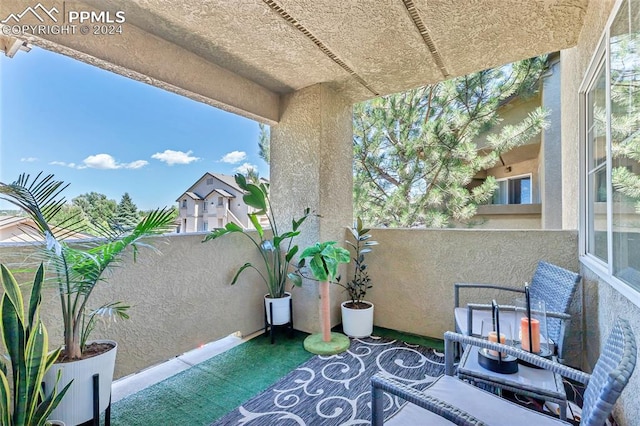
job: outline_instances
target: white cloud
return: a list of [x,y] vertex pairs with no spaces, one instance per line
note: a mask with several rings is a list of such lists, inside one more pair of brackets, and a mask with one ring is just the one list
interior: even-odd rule
[[110,154],[98,154],[94,155],[91,155],[83,160],[83,164],[69,163],[58,161],[53,161],[48,164],[55,165],[78,169],[83,169],[90,168],[106,170],[123,169],[138,169],[147,165],[149,163],[145,160],[137,160],[130,163],[118,163]]
[[149,164],[148,161],[144,160],[137,160],[130,163],[124,164],[123,167],[129,169],[138,169],[143,167]]
[[48,164],[52,165],[63,166],[65,167],[76,168],[76,164],[74,163],[69,163],[58,161],[53,161]]
[[189,164],[200,159],[199,157],[191,156],[192,151],[183,152],[181,151],[176,151],[168,149],[161,153],[159,152],[152,155],[152,158],[165,162],[169,165],[180,164]]
[[91,155],[84,159],[83,162],[86,167],[98,169],[116,169],[120,168],[113,157],[108,154],[99,154],[95,155]]
[[239,151],[232,151],[223,156],[220,161],[226,163],[232,164],[236,164],[246,159],[247,154],[245,153],[247,152]]
[[38,161],[38,158],[34,157],[24,157],[19,160],[22,162],[34,162]]
[[251,169],[255,171],[257,171],[257,166],[246,162],[241,165],[235,168],[234,170],[235,172],[243,174],[247,174]]

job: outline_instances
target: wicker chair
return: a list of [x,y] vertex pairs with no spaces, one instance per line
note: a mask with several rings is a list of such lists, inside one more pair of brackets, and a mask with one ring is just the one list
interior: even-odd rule
[[445,333],[445,375],[440,377],[425,390],[419,391],[379,374],[372,378],[372,425],[383,425],[385,392],[409,401],[401,410],[387,421],[387,425],[516,425],[556,425],[569,424],[553,417],[531,410],[510,402],[453,377],[455,367],[453,354],[455,343],[463,343],[508,353],[531,363],[587,385],[584,396],[581,425],[588,426],[602,426],[632,374],[636,363],[637,353],[635,337],[627,320],[618,318],[591,375],[529,353],[516,348],[490,342],[485,340],[450,332]]
[[[564,336],[570,317],[567,313],[571,299],[577,286],[581,279],[580,275],[544,261],[540,261],[537,267],[530,285],[530,294],[533,299],[544,300],[547,312],[547,324],[548,334],[554,344],[559,360],[563,363]],[[454,312],[456,331],[466,335],[480,335],[480,326],[483,319],[491,319],[491,305],[485,304],[469,304],[465,307],[460,307],[460,290],[472,288],[504,290],[524,294],[524,287],[516,288],[490,284],[454,283]],[[508,321],[513,318],[513,306],[501,306],[501,318]]]

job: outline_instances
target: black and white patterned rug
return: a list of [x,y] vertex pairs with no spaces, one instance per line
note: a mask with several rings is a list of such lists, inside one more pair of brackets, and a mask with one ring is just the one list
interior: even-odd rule
[[[315,356],[260,394],[217,421],[212,425],[302,425],[307,426],[324,425],[369,425],[371,420],[370,378],[378,372],[382,372],[405,384],[418,389],[424,388],[444,372],[444,355],[432,349],[395,340],[373,337],[362,339],[351,339],[351,348],[343,353],[331,356]],[[387,396],[385,403],[385,418],[399,410],[404,401]]]

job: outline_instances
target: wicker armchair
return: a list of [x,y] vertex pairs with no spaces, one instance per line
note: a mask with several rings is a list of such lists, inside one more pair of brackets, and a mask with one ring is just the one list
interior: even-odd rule
[[454,377],[454,343],[468,344],[509,353],[533,364],[587,385],[584,397],[581,426],[603,426],[615,403],[631,376],[636,364],[637,353],[635,337],[627,320],[618,318],[591,375],[548,360],[513,347],[489,342],[485,340],[450,332],[445,333],[445,375],[440,377],[425,390],[420,391],[378,374],[372,378],[372,425],[383,425],[385,392],[409,401],[401,410],[387,421],[387,425],[510,425],[562,425],[567,423],[550,416],[533,411],[498,397]]
[[[559,360],[563,362],[564,336],[571,317],[567,314],[571,299],[577,286],[581,279],[580,275],[544,261],[540,261],[530,284],[530,294],[533,299],[544,300],[547,312],[547,325],[548,333],[554,344]],[[491,284],[454,283],[454,312],[456,331],[466,335],[479,335],[482,319],[491,319],[491,305],[485,304],[469,304],[465,307],[460,307],[460,289],[479,288],[504,290],[524,294],[524,287],[514,288]],[[513,306],[501,306],[501,318],[508,321],[513,315]]]

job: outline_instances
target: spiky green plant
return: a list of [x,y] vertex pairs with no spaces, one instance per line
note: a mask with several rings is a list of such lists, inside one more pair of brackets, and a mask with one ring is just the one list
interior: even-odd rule
[[[265,284],[271,298],[280,298],[285,296],[287,276],[291,260],[298,251],[298,246],[293,243],[293,239],[300,234],[300,227],[309,215],[309,208],[305,209],[301,218],[292,220],[292,230],[281,234],[270,203],[269,194],[269,185],[264,182],[257,184],[248,183],[244,175],[236,173],[235,180],[239,187],[244,191],[243,200],[248,206],[254,208],[254,212],[248,214],[250,220],[258,233],[260,240],[256,241],[241,227],[234,223],[230,222],[223,228],[216,229],[206,236],[203,242],[210,241],[228,234],[237,233],[245,235],[257,248],[263,261],[264,268],[259,268],[248,261],[237,271],[232,280],[231,285],[235,284],[242,272],[250,268],[257,272]],[[258,217],[265,215],[268,219],[272,234],[271,238],[267,237]]]
[[[25,315],[22,293],[14,277],[4,265],[0,265],[0,272],[4,294],[0,303],[2,340],[8,352],[8,359],[1,357],[0,368],[0,426],[38,426],[46,424],[47,418],[59,403],[72,383],[68,383],[59,393],[57,389],[57,383],[60,378],[59,372],[54,388],[46,395],[41,386],[45,374],[58,357],[60,349],[49,353],[47,330],[40,318],[41,291],[44,278],[44,268],[42,263],[35,274],[28,309],[28,315]],[[9,384],[7,363],[11,365],[12,386]]]
[[[54,227],[50,225],[50,220],[60,211],[66,200],[61,194],[68,185],[56,180],[53,175],[45,175],[40,173],[31,181],[29,174],[23,174],[14,182],[10,184],[0,183],[0,198],[10,202],[24,210],[31,218],[35,224],[35,229],[44,239],[46,248],[40,252],[44,261],[53,269],[60,299],[64,326],[65,356],[70,359],[81,359],[88,335],[95,325],[96,315],[87,315],[89,299],[98,283],[105,280],[103,276],[104,272],[118,263],[127,248],[132,247],[134,261],[136,260],[139,247],[147,247],[158,250],[140,240],[145,237],[166,233],[172,231],[173,215],[171,209],[156,209],[139,221],[132,229],[116,226],[111,229],[102,228],[103,236],[101,240],[70,246],[63,240],[77,231],[74,227],[80,221],[70,218],[67,222]],[[128,306],[118,302],[111,302],[97,308],[97,312],[105,312],[127,319],[126,311]]]

